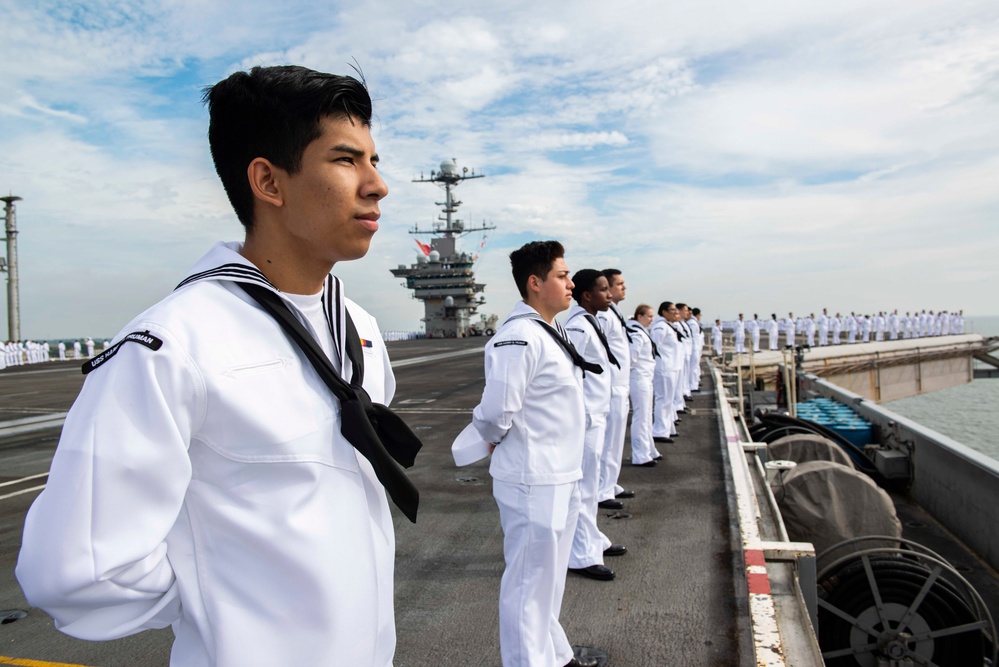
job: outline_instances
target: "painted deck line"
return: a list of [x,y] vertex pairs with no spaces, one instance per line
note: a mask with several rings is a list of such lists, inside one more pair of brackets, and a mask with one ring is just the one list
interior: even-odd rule
[[12,665],[20,667],[88,667],[83,665],[34,660],[32,659],[25,659],[0,656],[0,664],[5,665]]
[[430,361],[476,354],[483,354],[484,346],[474,348],[423,356],[395,361],[391,362],[391,368],[399,368],[418,364]]
[[40,490],[45,488],[46,485],[42,485],[33,487],[15,492],[8,494],[0,496],[0,500],[3,500],[31,492]]
[[41,473],[2,483],[0,483],[0,487],[3,487],[17,484],[31,480],[47,476],[50,473],[45,472]]

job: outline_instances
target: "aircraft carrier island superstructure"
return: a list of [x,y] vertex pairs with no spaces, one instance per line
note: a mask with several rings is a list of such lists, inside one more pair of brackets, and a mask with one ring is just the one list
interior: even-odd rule
[[476,282],[473,270],[475,255],[457,250],[456,240],[465,234],[495,229],[493,225],[468,226],[454,215],[462,202],[454,198],[453,189],[464,180],[484,177],[464,168],[459,171],[455,159],[442,161],[439,171],[431,171],[429,178],[420,177],[412,182],[435,183],[444,188],[445,200],[436,204],[442,207],[442,214],[430,229],[421,229],[417,226],[410,230],[410,234],[429,234],[434,235],[429,246],[417,241],[420,247],[416,263],[409,266],[401,265],[391,271],[394,276],[406,279],[404,286],[415,291],[413,297],[425,303],[425,332],[430,337],[460,337],[482,333],[491,333],[492,324],[472,321],[479,306],[485,303],[483,283]]

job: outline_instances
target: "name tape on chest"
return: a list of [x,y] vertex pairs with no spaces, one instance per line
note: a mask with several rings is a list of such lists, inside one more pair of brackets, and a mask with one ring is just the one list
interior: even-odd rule
[[519,340],[506,340],[494,343],[494,348],[499,347],[512,345],[519,346],[526,346],[528,345],[527,341]]
[[138,343],[154,351],[159,350],[163,343],[162,340],[146,331],[142,332],[133,332],[128,334],[121,340],[97,356],[86,362],[82,367],[82,373],[86,375],[111,359],[118,351],[122,345],[128,342],[133,342]]

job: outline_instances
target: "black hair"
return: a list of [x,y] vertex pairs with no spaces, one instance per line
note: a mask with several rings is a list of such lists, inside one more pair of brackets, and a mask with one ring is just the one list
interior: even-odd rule
[[702,314],[700,309],[695,307],[695,308],[692,309],[692,314],[695,316]]
[[572,292],[573,299],[578,303],[581,303],[582,296],[584,292],[591,292],[600,278],[605,276],[602,272],[594,269],[585,268],[576,272],[572,278],[574,285]]
[[678,309],[682,309],[687,306],[683,303],[677,303],[676,306]]
[[607,268],[601,272],[608,280],[609,284],[613,285],[615,275],[616,276],[621,275],[622,272],[620,270],[613,268]]
[[657,310],[658,315],[663,316],[663,312],[668,312],[669,308],[674,305],[673,302],[665,301],[660,304],[658,311]]
[[546,279],[553,266],[555,260],[564,257],[564,248],[557,240],[529,242],[511,253],[510,257],[513,276],[518,289],[522,297],[527,298],[527,282],[530,276],[538,276],[542,281]]
[[224,188],[240,222],[250,231],[253,224],[254,197],[247,178],[247,167],[255,158],[264,158],[291,174],[297,173],[306,147],[322,134],[321,121],[327,118],[348,118],[366,127],[370,125],[372,110],[371,99],[363,82],[351,77],[322,73],[298,66],[253,67],[249,72],[237,72],[212,86],[203,88],[203,101],[208,107],[210,118],[208,136],[213,161]]

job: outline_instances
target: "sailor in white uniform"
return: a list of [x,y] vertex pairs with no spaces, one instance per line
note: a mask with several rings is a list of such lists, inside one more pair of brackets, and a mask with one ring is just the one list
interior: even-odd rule
[[632,456],[632,465],[647,467],[655,466],[657,459],[661,458],[654,445],[652,429],[653,389],[656,361],[658,354],[648,330],[654,317],[654,312],[651,306],[642,303],[636,310],[634,318],[628,321],[628,328],[632,334],[630,342],[631,357],[630,361],[631,375],[630,394],[632,409],[630,432]]
[[735,353],[740,354],[745,352],[745,335],[746,331],[744,318],[742,313],[739,313],[737,320],[733,321],[733,325],[735,345]]
[[869,343],[872,331],[872,318],[863,314],[859,316],[862,343]]
[[752,319],[748,321],[747,328],[751,337],[752,349],[754,353],[760,353],[760,338],[761,322],[757,314],[754,314]]
[[510,254],[514,277],[524,301],[518,303],[485,349],[485,385],[481,402],[473,411],[473,425],[483,439],[495,445],[489,467],[503,531],[505,568],[500,587],[499,628],[502,663],[504,667],[547,667],[565,665],[593,665],[597,662],[576,658],[559,620],[569,558],[579,510],[579,492],[586,420],[582,374],[584,361],[567,338],[554,316],[570,307],[573,284],[558,241],[531,242]]
[[814,313],[811,313],[810,315],[804,318],[804,324],[808,347],[814,347],[815,345],[816,323]]
[[877,315],[873,317],[872,327],[874,331],[876,341],[884,341],[886,330],[886,319],[884,313],[879,311]]
[[66,360],[66,346],[64,341],[60,341],[57,346],[59,360],[62,361]]
[[789,347],[795,347],[796,335],[797,328],[795,319],[792,313],[789,312],[788,317],[784,319],[782,324],[786,337],[786,345]]
[[[213,246],[172,294],[131,321],[115,338],[116,344],[84,365],[90,372],[65,423],[46,487],[28,512],[16,574],[30,604],[51,613],[59,630],[87,640],[111,639],[171,625],[175,637],[170,662],[173,667],[236,667],[244,665],[355,665],[391,667],[395,648],[393,572],[395,556],[393,523],[386,492],[409,518],[415,519],[417,493],[398,466],[411,464],[418,442],[409,432],[401,459],[393,461],[377,433],[405,425],[384,407],[392,398],[396,384],[376,320],[344,296],[343,284],[329,272],[335,263],[363,257],[378,226],[379,202],[386,194],[370,132],[370,99],[364,85],[353,79],[287,66],[237,72],[208,90],[211,152],[236,213],[246,228],[246,241]],[[337,396],[357,396],[352,405],[363,405],[366,392],[380,423],[363,427],[367,413],[347,407]],[[292,173],[268,156],[275,145],[285,149],[298,169]],[[357,434],[373,426],[374,436]],[[363,444],[365,455],[347,437]]]
[[888,317],[888,331],[890,340],[897,340],[899,337],[899,327],[900,323],[897,308]]
[[693,347],[689,363],[689,386],[691,392],[699,390],[700,385],[701,372],[700,365],[700,361],[703,350],[704,342],[704,336],[700,321],[700,308],[694,308],[689,310],[690,314],[687,324],[692,334]]
[[598,499],[602,507],[610,509],[623,509],[623,503],[618,499],[634,497],[634,492],[617,485],[621,467],[629,407],[630,361],[629,331],[625,320],[617,305],[625,299],[627,287],[621,272],[610,267],[602,272],[610,284],[611,304],[607,310],[597,314],[611,350],[617,359],[619,365],[611,364],[609,370],[611,377],[611,392],[610,409],[607,420],[606,438],[601,459]]
[[723,326],[720,319],[716,319],[713,327],[711,333],[713,349],[716,356],[721,356],[723,349]]
[[595,315],[610,308],[611,300],[608,280],[601,272],[593,269],[583,269],[574,273],[572,295],[577,304],[570,308],[564,327],[568,337],[583,358],[603,369],[602,373],[584,372],[583,382],[586,423],[582,464],[582,477],[579,483],[580,506],[578,519],[569,560],[569,570],[593,579],[612,580],[615,573],[604,565],[604,556],[624,555],[624,546],[615,545],[599,530],[597,523],[600,464],[606,437],[607,417],[610,410],[612,380],[610,366],[620,366]]
[[840,345],[844,319],[838,311],[833,319],[831,317],[833,334],[832,341],[833,345]]
[[[651,337],[660,355],[656,359],[656,371],[654,383],[653,438],[657,442],[672,442],[671,436],[676,433],[675,427],[676,415],[673,400],[677,378],[676,365],[681,349],[680,341],[670,323],[677,313],[675,305],[670,302],[662,302],[650,328]],[[715,325],[720,331],[720,322]]]
[[819,346],[828,346],[828,337],[830,326],[830,319],[826,308],[823,308],[822,311],[817,320],[819,339]]
[[767,326],[769,349],[773,351],[779,349],[779,337],[780,323],[777,318],[776,314],[772,314],[771,319],[767,321]]

